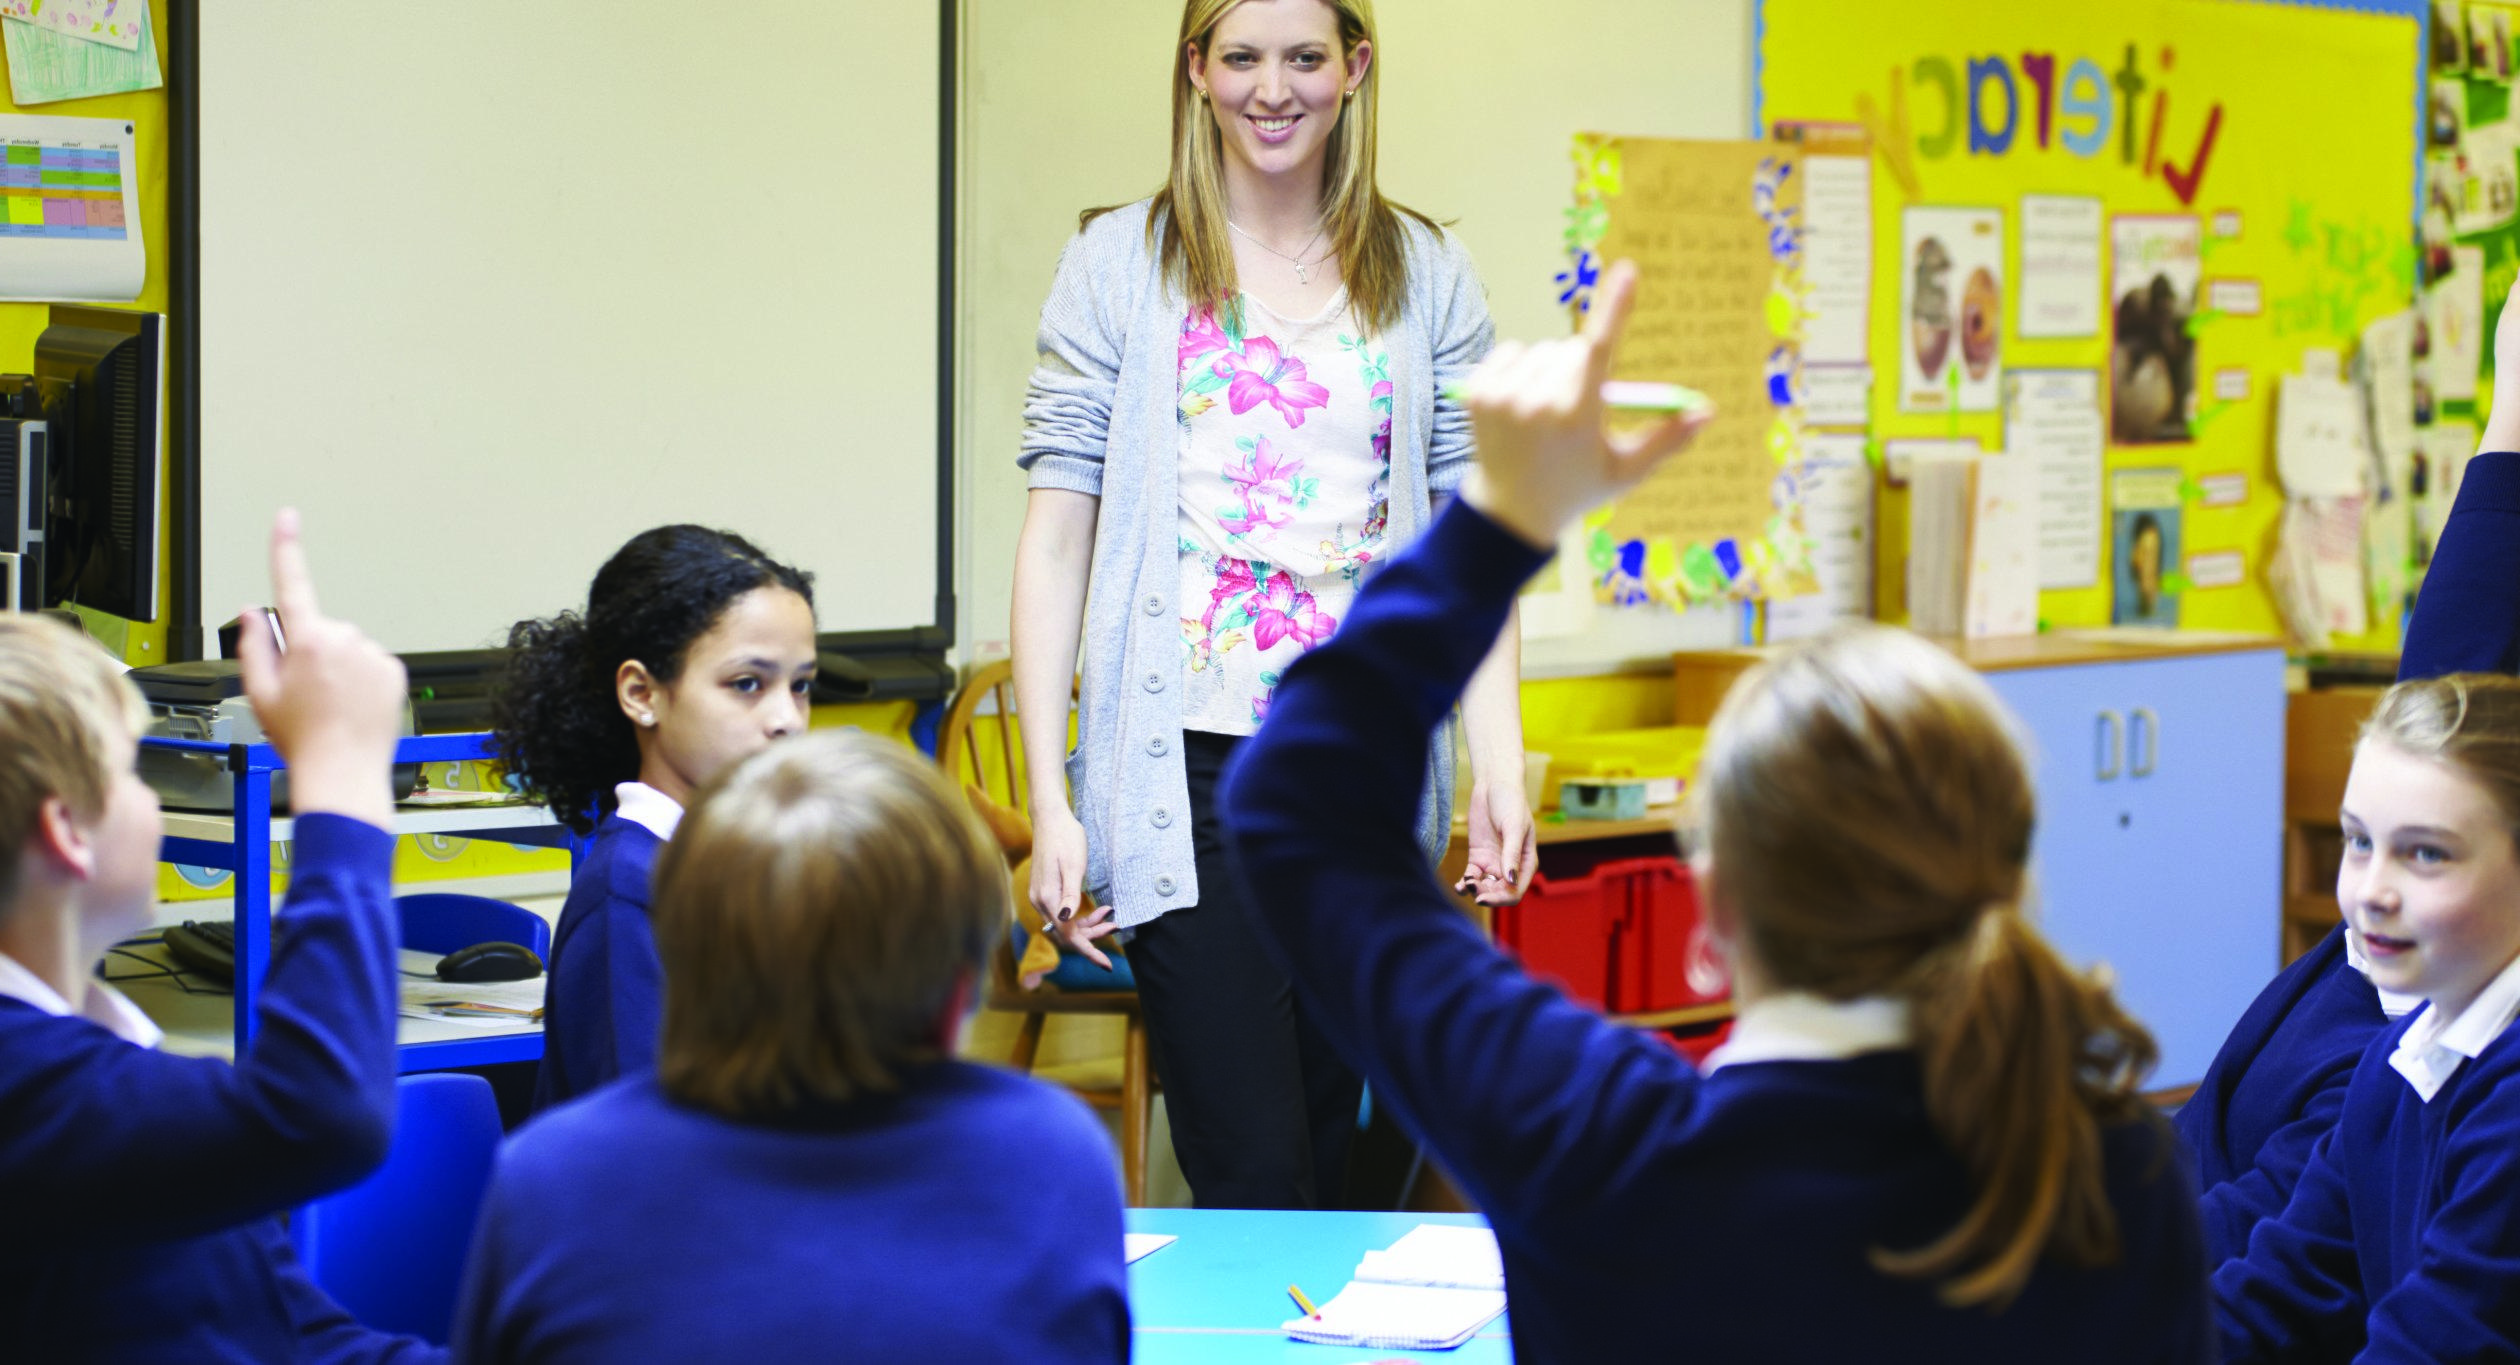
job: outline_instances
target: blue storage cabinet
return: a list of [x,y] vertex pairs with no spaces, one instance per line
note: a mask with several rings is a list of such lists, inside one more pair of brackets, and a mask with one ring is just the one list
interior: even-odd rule
[[[2032,914],[2059,949],[2078,964],[2107,964],[2123,1001],[2155,1033],[2163,1057],[2146,1088],[2171,1089],[2196,1083],[2233,1024],[2280,966],[2285,657],[2275,642],[2164,633],[2157,643],[2067,632],[2034,638],[1947,644],[1980,671],[2023,723],[2032,752],[2039,807],[2033,850]],[[1677,655],[1679,723],[1705,724],[1723,687],[1763,651],[1736,650]]]

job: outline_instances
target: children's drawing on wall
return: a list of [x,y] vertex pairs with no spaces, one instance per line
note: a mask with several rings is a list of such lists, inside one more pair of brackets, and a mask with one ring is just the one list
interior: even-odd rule
[[2112,440],[2121,444],[2174,443],[2192,441],[2196,406],[2197,343],[2189,328],[2201,272],[2201,225],[2195,217],[2127,215],[2113,221],[2113,295],[2115,309],[2110,388]]
[[2463,82],[2455,78],[2446,80],[2436,79],[2430,83],[2426,106],[2426,123],[2427,141],[2432,147],[2446,149],[2456,146],[2464,119],[2465,89]]
[[1907,333],[1902,351],[1901,410],[1909,412],[1992,412],[1998,407],[2001,370],[2001,320],[2004,314],[2002,212],[1997,209],[1918,207],[1903,212],[1902,291]]
[[2435,70],[2448,73],[2459,73],[2468,70],[2469,59],[2466,47],[2467,35],[2462,17],[2460,0],[2432,0],[2433,21],[2431,32],[2431,64]]
[[2178,625],[2180,597],[2170,576],[2180,559],[2181,519],[2180,494],[2181,470],[2174,468],[2116,470],[2112,478],[2114,554],[2112,621],[2115,625],[2174,628]]
[[2476,4],[2468,8],[2468,73],[2475,79],[2510,82],[2513,76],[2510,25],[2510,11],[2499,5]]

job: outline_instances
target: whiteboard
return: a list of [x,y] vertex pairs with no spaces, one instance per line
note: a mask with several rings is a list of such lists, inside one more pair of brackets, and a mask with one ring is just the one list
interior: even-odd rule
[[817,574],[822,630],[882,630],[938,624],[940,16],[937,5],[754,0],[721,21],[680,0],[544,5],[257,0],[199,6],[199,272],[203,621],[214,623],[267,596],[263,541],[274,508],[298,506],[327,607],[404,652],[497,645],[510,622],[580,603],[599,563],[637,530],[679,520],[728,527]]

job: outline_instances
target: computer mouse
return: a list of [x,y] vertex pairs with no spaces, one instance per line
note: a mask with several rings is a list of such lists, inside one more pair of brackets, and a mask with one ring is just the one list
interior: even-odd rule
[[541,975],[545,966],[533,951],[512,942],[491,941],[468,946],[442,958],[435,971],[442,981],[470,983],[523,980]]

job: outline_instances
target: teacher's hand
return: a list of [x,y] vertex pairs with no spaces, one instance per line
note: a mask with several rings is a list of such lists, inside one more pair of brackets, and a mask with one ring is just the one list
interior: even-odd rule
[[1029,900],[1043,922],[1044,932],[1067,949],[1110,971],[1110,958],[1093,942],[1115,931],[1108,905],[1079,912],[1083,902],[1082,883],[1086,861],[1086,836],[1081,824],[1065,806],[1044,804],[1036,813],[1033,835]]
[[1536,869],[1536,828],[1522,783],[1475,781],[1467,810],[1467,859],[1462,877],[1455,883],[1455,893],[1471,895],[1478,904],[1493,907],[1516,904],[1528,888]]

